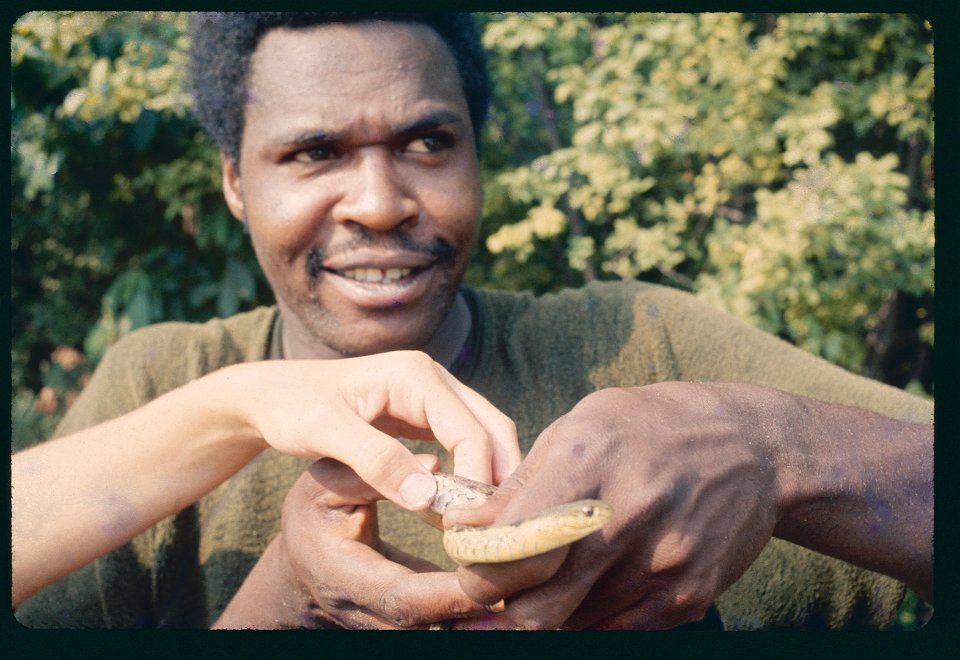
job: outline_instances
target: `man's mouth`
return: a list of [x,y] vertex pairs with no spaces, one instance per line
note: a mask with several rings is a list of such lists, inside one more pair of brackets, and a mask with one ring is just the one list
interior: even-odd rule
[[354,306],[370,310],[381,309],[391,309],[414,304],[423,299],[438,281],[437,262],[432,260],[422,265],[352,264],[341,267],[321,268],[322,277],[314,280],[313,286],[324,286],[325,295],[331,296],[328,301],[340,300]]
[[359,282],[365,283],[388,284],[397,282],[411,275],[415,269],[411,268],[369,268],[361,267],[359,268],[351,268],[338,271],[331,271],[339,276]]
[[408,282],[439,264],[453,264],[457,252],[450,244],[440,239],[426,244],[416,243],[404,234],[394,238],[391,245],[375,249],[369,246],[369,241],[362,238],[342,247],[330,256],[318,248],[310,249],[306,261],[306,272],[313,286],[322,273],[329,273],[345,280],[362,284],[372,284],[387,285]]

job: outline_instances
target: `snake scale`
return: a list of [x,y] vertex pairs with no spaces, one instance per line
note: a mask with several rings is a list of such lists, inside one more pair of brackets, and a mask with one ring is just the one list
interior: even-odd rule
[[[448,555],[460,564],[508,562],[535,556],[572,543],[602,528],[612,516],[612,508],[600,500],[580,500],[548,509],[516,524],[479,527],[456,525],[444,530],[443,545]],[[435,474],[438,491],[431,508],[421,513],[423,518],[441,529],[440,518],[450,507],[477,506],[497,491],[496,487],[445,473]]]

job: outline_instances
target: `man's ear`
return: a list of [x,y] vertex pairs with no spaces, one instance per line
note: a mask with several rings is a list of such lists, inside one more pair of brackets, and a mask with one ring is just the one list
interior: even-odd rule
[[241,187],[241,180],[238,168],[238,164],[223,151],[221,150],[220,155],[222,182],[223,194],[228,207],[234,217],[239,221],[243,222],[245,217],[243,197]]

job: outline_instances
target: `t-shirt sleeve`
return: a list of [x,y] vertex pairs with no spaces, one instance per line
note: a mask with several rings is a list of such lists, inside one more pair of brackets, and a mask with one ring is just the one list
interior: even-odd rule
[[742,382],[776,388],[820,400],[867,409],[901,420],[923,423],[933,423],[933,403],[877,381],[856,375],[809,353],[682,292],[667,289],[659,293],[663,301],[662,312],[681,380],[712,382]]

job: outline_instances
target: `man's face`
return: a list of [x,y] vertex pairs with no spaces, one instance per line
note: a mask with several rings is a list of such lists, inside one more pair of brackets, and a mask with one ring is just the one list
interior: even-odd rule
[[257,255],[283,314],[285,345],[291,357],[339,357],[424,346],[441,324],[453,300],[476,241],[481,209],[481,190],[471,122],[453,57],[439,37],[427,27],[409,24],[369,22],[356,24],[334,24],[302,29],[275,29],[265,35],[252,56],[239,169],[224,159],[224,194],[234,216],[246,220]]

